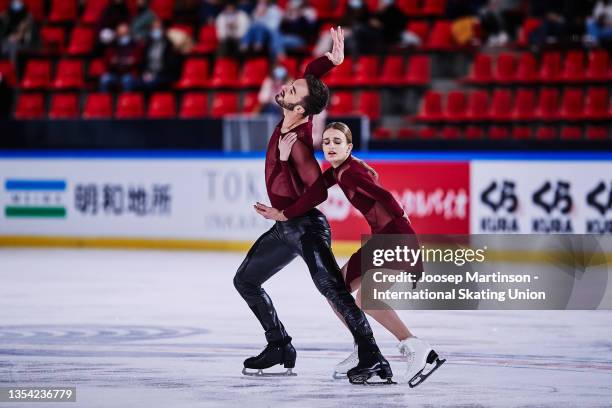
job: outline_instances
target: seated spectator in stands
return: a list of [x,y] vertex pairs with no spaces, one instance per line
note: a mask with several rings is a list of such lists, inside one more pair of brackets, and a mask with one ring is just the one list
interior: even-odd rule
[[260,108],[260,113],[266,114],[281,115],[282,111],[278,104],[276,103],[275,96],[282,90],[282,86],[289,80],[287,68],[280,64],[276,64],[273,68],[270,75],[267,76],[262,83],[258,96],[258,100]]
[[115,41],[117,35],[114,29],[122,23],[129,23],[131,16],[125,0],[113,0],[105,7],[98,24],[98,53],[103,53],[107,49],[105,48]]
[[283,14],[282,10],[271,0],[259,0],[253,14],[253,20],[247,32],[241,41],[240,48],[241,52],[246,52],[252,47],[253,51],[257,53],[261,52],[265,45],[269,45],[270,51],[274,59],[274,48],[271,45],[271,39],[278,34],[279,29]]
[[33,47],[36,42],[36,29],[34,20],[23,1],[19,0],[12,0],[8,9],[0,15],[0,38],[2,55],[8,56],[13,63],[16,63],[18,53],[23,50]]
[[126,23],[120,23],[116,30],[117,36],[116,41],[106,51],[105,59],[106,69],[100,80],[100,87],[101,91],[106,92],[121,83],[123,90],[128,91],[135,90],[137,83],[138,71],[141,61],[141,48],[138,43],[133,40],[130,35],[129,25]]
[[148,36],[152,26],[157,17],[154,11],[150,8],[149,4],[149,0],[137,0],[137,13],[134,17],[131,23],[131,31],[132,35],[135,40],[140,41],[146,40]]
[[593,10],[592,16],[587,21],[586,26],[587,32],[592,41],[597,42],[603,45],[610,45],[612,42],[612,1],[608,0],[601,0],[603,1],[598,1]]
[[284,58],[286,51],[301,48],[305,46],[312,40],[317,28],[317,14],[315,9],[307,4],[307,0],[290,0],[287,5],[285,12],[281,21],[280,30],[272,32],[272,38],[271,45],[273,49],[272,53],[280,59]]
[[488,46],[495,47],[505,46],[509,40],[509,36],[507,31],[502,13],[502,0],[489,0],[485,6],[480,10],[479,15],[480,25],[483,32],[484,40]]
[[218,16],[224,9],[224,4],[222,0],[200,0],[198,11],[198,16],[200,24],[208,25],[213,24]]
[[409,18],[403,13],[401,9],[397,7],[395,0],[381,0],[381,7],[374,16],[370,19],[369,24],[381,39],[385,45],[394,45],[399,43]]
[[529,39],[530,44],[540,46],[549,43],[554,43],[558,42],[562,35],[566,25],[566,20],[562,12],[563,5],[561,1],[557,0],[534,0],[529,2],[530,10],[529,14],[534,17],[542,18],[542,25],[530,34]]
[[[339,23],[343,27],[345,35],[345,47],[349,53],[355,58],[362,52],[369,52],[373,46],[377,45],[376,40],[379,39],[378,34],[369,24],[372,15],[369,11],[367,6],[363,0],[349,0],[345,13]],[[319,51],[324,47],[327,51],[331,46],[331,38],[330,36],[328,42],[322,45],[320,40],[316,47]],[[329,37],[329,33],[325,33],[325,37]]]
[[138,88],[149,91],[165,87],[177,79],[180,68],[180,58],[166,34],[161,20],[158,19],[153,22],[152,28],[144,49],[141,70],[142,73],[138,84]]
[[235,2],[229,1],[222,12],[217,16],[215,24],[216,28],[216,33],[219,43],[219,47],[218,51],[219,55],[226,56],[237,55],[239,43],[242,38],[246,33],[250,24],[250,20],[248,16],[244,11],[237,9]]

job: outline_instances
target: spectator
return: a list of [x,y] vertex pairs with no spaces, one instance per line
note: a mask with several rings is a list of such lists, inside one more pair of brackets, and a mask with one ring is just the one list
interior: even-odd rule
[[198,9],[199,19],[199,23],[206,25],[213,24],[218,16],[223,10],[223,2],[220,0],[200,0],[199,11]]
[[216,32],[219,43],[219,55],[236,55],[238,50],[238,44],[249,28],[250,20],[248,16],[244,11],[237,9],[235,3],[230,1],[225,7],[223,11],[216,17]]
[[177,79],[180,69],[179,65],[180,58],[166,34],[163,28],[163,24],[161,20],[157,19],[153,23],[149,38],[145,46],[143,54],[143,62],[141,68],[142,74],[139,81],[139,88],[149,91],[158,89],[166,86]]
[[285,57],[285,51],[303,47],[313,39],[313,33],[316,33],[317,14],[315,9],[307,4],[307,0],[290,0],[288,4],[280,26],[280,30],[272,32],[272,40],[273,54],[277,56],[281,59]]
[[106,52],[105,47],[111,44],[115,41],[117,34],[114,29],[122,23],[126,23],[130,21],[130,13],[125,1],[126,0],[112,0],[112,2],[107,5],[102,14],[98,25],[99,31],[99,43],[98,47],[100,52]]
[[246,34],[241,41],[240,50],[245,53],[251,46],[257,54],[263,50],[264,45],[268,44],[273,58],[275,57],[274,48],[271,41],[274,36],[278,35],[280,25],[283,15],[282,10],[271,0],[259,0],[253,14],[253,21]]
[[[374,44],[372,38],[375,42],[376,32],[368,25],[372,16],[363,0],[349,0],[347,9],[343,18],[341,19],[340,24],[343,28],[346,27],[345,32],[345,45],[347,50],[353,57],[357,57],[360,52],[367,52]],[[331,46],[331,36],[329,41],[325,46],[326,52]]]
[[35,24],[32,16],[27,9],[26,5],[20,0],[13,0],[10,4],[8,10],[0,15],[0,34],[2,54],[8,56],[14,65],[17,61],[17,55],[21,50],[31,48],[36,42]]
[[612,41],[612,1],[608,0],[601,0],[603,1],[598,1],[593,10],[592,16],[588,20],[586,24],[587,32],[591,39],[601,44],[609,45]]
[[131,33],[135,40],[140,41],[146,40],[148,36],[152,26],[157,17],[153,10],[149,6],[149,0],[137,0],[137,13],[134,17],[131,24]]
[[258,100],[260,108],[260,113],[267,114],[281,115],[282,111],[281,109],[275,100],[275,96],[282,90],[282,86],[289,80],[287,68],[280,64],[276,64],[273,68],[270,75],[267,76],[262,83],[258,96]]
[[499,46],[505,46],[509,40],[509,36],[505,24],[501,9],[502,5],[500,0],[489,0],[485,6],[479,11],[480,23],[483,32],[484,40],[487,41],[487,45],[494,47]]
[[106,50],[105,62],[106,66],[105,72],[100,79],[100,90],[106,93],[120,82],[122,86],[123,90],[130,91],[135,89],[137,82],[137,70],[140,64],[141,58],[141,48],[131,37],[128,23],[120,23],[116,30],[117,36],[116,42]]
[[375,36],[381,38],[384,44],[390,45],[399,43],[400,39],[408,21],[407,16],[403,13],[401,9],[397,7],[395,0],[382,0],[380,9],[373,18],[370,19],[369,24],[376,33]]

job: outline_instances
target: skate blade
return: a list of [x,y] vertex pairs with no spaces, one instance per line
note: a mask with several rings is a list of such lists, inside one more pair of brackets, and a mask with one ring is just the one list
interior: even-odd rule
[[246,376],[261,377],[282,377],[297,376],[297,373],[292,372],[292,368],[288,368],[285,372],[264,372],[263,369],[253,369],[254,371],[247,371],[252,369],[242,368],[242,374]]
[[373,375],[358,375],[349,378],[349,382],[352,384],[361,385],[375,386],[386,385],[394,385],[398,383],[392,380],[392,378],[388,378],[383,381],[368,381]]
[[346,373],[342,373],[334,372],[332,376],[333,379],[347,379],[347,375]]
[[434,366],[426,374],[422,374],[426,367],[421,370],[407,382],[410,388],[414,388],[422,383],[442,365],[447,360],[445,359],[436,358]]

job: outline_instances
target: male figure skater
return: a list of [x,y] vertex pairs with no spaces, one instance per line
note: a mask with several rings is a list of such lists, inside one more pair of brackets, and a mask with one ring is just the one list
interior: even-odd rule
[[[296,352],[291,343],[291,338],[280,321],[270,298],[261,285],[299,255],[306,263],[316,287],[344,318],[358,348],[359,364],[347,373],[351,383],[365,383],[371,376],[376,375],[390,383],[393,374],[389,364],[380,352],[366,317],[346,288],[339,268],[331,251],[331,235],[329,225],[324,215],[313,207],[327,198],[326,187],[322,181],[320,168],[315,158],[312,140],[312,116],[319,113],[326,107],[329,97],[329,90],[320,78],[335,66],[341,64],[344,58],[344,38],[342,28],[330,29],[333,40],[333,51],[309,63],[303,77],[285,85],[275,99],[283,111],[284,116],[275,129],[268,145],[265,162],[265,175],[267,192],[273,208],[257,203],[254,209],[264,217],[271,218],[270,211],[282,211],[284,221],[277,221],[273,227],[258,238],[249,251],[234,277],[234,285],[262,325],[268,344],[259,355],[245,360],[243,374],[254,375],[246,369],[257,369],[256,375],[264,375],[263,370],[280,363],[288,370],[280,375],[292,375],[291,369],[295,366]],[[280,161],[278,145],[282,137],[296,138],[289,161]],[[319,183],[316,193],[301,197],[306,189],[312,186]]]

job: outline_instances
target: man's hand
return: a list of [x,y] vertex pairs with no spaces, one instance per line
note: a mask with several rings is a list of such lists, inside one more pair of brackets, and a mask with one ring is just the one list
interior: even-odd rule
[[286,221],[289,219],[284,216],[283,212],[276,209],[272,207],[269,207],[261,203],[257,202],[254,206],[256,212],[262,216],[267,219],[271,219],[277,221]]
[[278,145],[280,156],[280,161],[286,161],[289,159],[291,151],[293,145],[297,139],[297,135],[295,132],[291,132],[280,138]]
[[344,58],[344,31],[339,25],[336,30],[332,27],[330,30],[333,43],[332,51],[325,54],[328,59],[335,65],[339,65],[343,62]]

